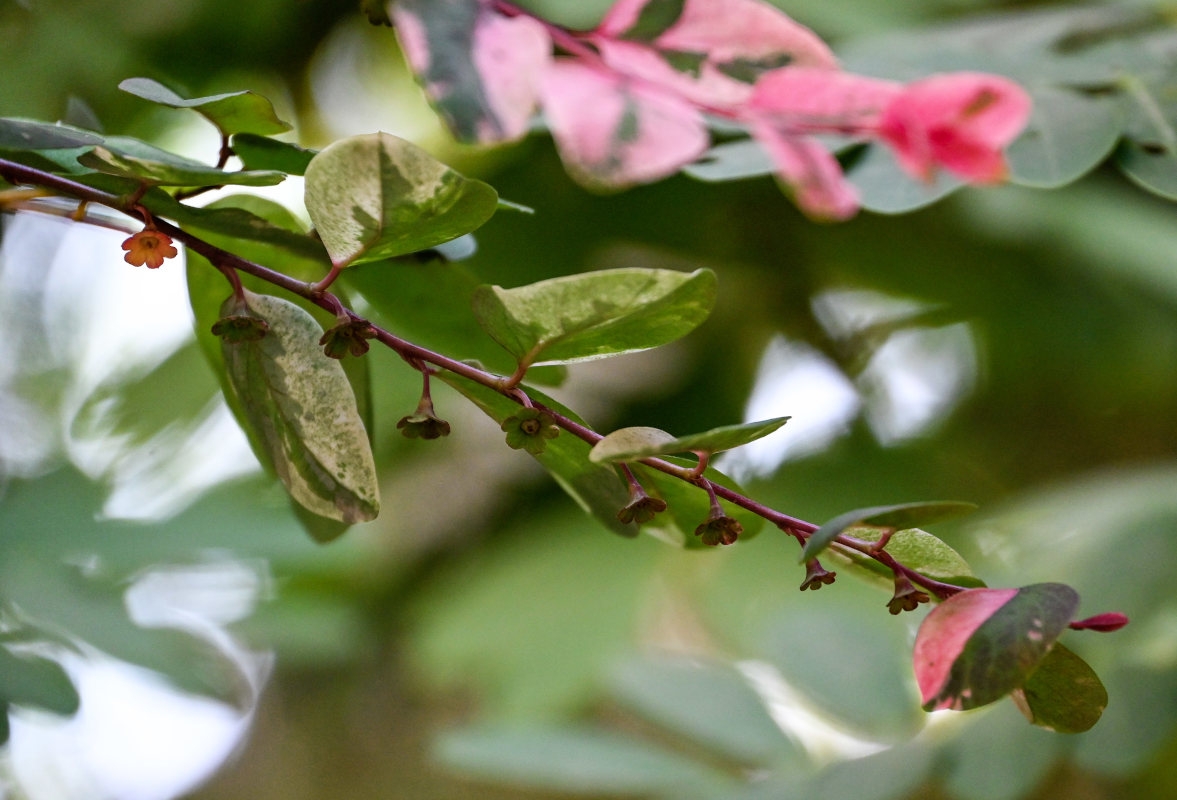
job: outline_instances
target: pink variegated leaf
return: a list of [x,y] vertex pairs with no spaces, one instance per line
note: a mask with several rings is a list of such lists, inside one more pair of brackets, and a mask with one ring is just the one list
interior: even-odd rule
[[927,180],[940,166],[970,182],[990,182],[1002,180],[1008,174],[1003,151],[1025,127],[1031,111],[1031,101],[1024,89],[1008,79],[982,73],[953,73],[930,77],[910,84],[891,101],[879,120],[879,135],[893,150],[900,164],[913,175]]
[[541,89],[543,106],[552,135],[569,172],[580,181],[593,188],[612,189],[654,181],[672,174],[701,155],[710,142],[701,114],[695,107],[681,99],[652,87],[632,82],[605,69],[574,61],[557,61],[547,73]]
[[671,88],[695,102],[729,108],[746,101],[757,78],[767,71],[787,66],[835,69],[838,65],[831,51],[812,31],[797,23],[775,7],[761,0],[622,0],[614,5],[594,34],[594,43],[613,69]]
[[768,152],[774,164],[779,179],[786,184],[800,209],[812,218],[831,221],[847,219],[855,214],[859,206],[857,190],[847,182],[837,161],[827,149],[811,138],[782,131],[770,123],[755,120],[751,127],[751,134]]
[[965,710],[993,702],[1022,687],[1050,651],[1058,637],[1066,628],[1079,604],[1078,594],[1066,585],[1046,583],[1015,589],[976,589],[963,591],[945,600],[926,617],[918,632],[913,655],[914,668],[924,708],[928,710],[946,709]]
[[882,113],[902,90],[902,84],[832,70],[788,67],[765,73],[757,82],[747,106],[747,114],[771,121],[778,127],[791,128],[800,132],[813,131],[844,133],[850,135],[872,134]]
[[478,0],[399,0],[391,10],[403,51],[438,111],[459,140],[483,144],[515,139],[525,134],[537,101],[539,84],[551,61],[551,40],[542,24],[527,16],[508,18],[497,13]]

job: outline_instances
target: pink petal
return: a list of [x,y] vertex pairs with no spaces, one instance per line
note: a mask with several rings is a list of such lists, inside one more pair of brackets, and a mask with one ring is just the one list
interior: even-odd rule
[[551,131],[567,168],[576,177],[584,183],[601,188],[616,188],[653,181],[667,176],[700,156],[710,142],[701,114],[687,102],[651,87],[630,82],[606,70],[571,61],[557,61],[547,73],[541,87],[542,101]]
[[540,83],[551,62],[551,40],[544,26],[535,19],[523,16],[510,18],[491,13],[485,13],[480,16],[473,35],[473,59],[491,111],[501,130],[479,130],[479,141],[514,139],[525,134],[537,103]]
[[765,74],[758,80],[748,104],[749,113],[761,118],[771,119],[779,125],[795,124],[801,129],[852,133],[874,129],[881,113],[902,90],[901,85],[894,82],[864,77],[844,72],[821,69],[785,67]]
[[927,179],[939,165],[970,181],[981,182],[1000,180],[1005,176],[1005,164],[1002,152],[1024,128],[1031,110],[1031,99],[1020,86],[1004,78],[978,73],[956,73],[931,77],[911,84],[895,97],[883,114],[879,124],[881,136],[893,149],[901,165],[915,175]]
[[843,220],[855,215],[859,205],[857,190],[846,181],[837,160],[822,146],[810,138],[783,133],[771,124],[763,122],[753,122],[751,134],[766,148],[774,163],[779,177],[792,189],[796,204],[809,216],[825,220]]
[[921,703],[925,705],[939,694],[948,680],[953,666],[973,633],[999,609],[1019,593],[1017,589],[974,589],[961,592],[947,599],[929,613],[919,628],[913,654],[914,670],[921,693]]

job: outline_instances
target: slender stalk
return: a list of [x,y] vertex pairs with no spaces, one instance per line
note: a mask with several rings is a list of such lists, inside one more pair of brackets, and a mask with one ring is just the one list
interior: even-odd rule
[[[207,259],[229,279],[236,294],[241,287],[236,272],[249,274],[285,291],[303,298],[341,317],[370,325],[376,339],[414,366],[429,364],[489,388],[521,405],[537,408],[548,413],[561,429],[593,446],[604,437],[599,433],[555,410],[536,402],[509,379],[461,362],[401,338],[391,332],[369,322],[344,306],[337,296],[320,288],[329,281],[309,284],[222,249],[166,221],[150,215],[138,204],[140,192],[122,196],[96,189],[66,178],[0,158],[0,176],[14,185],[28,184],[85,202],[106,206],[134,218],[145,214],[155,228]],[[640,463],[697,486],[707,492],[715,511],[721,498],[766,520],[801,541],[807,539],[819,526],[780,512],[706,478],[699,468],[684,468],[660,458],[646,458]],[[966,588],[932,579],[901,563],[884,550],[876,550],[876,544],[841,534],[830,546],[836,550],[857,552],[874,559],[896,574],[905,576],[942,599],[957,593]],[[428,366],[421,370],[428,379]]]

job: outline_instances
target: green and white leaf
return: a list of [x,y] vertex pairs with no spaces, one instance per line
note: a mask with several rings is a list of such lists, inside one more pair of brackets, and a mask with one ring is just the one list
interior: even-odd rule
[[36,150],[67,149],[95,146],[102,143],[104,138],[94,133],[67,126],[14,118],[0,118],[0,150]]
[[472,303],[475,315],[486,332],[524,365],[570,363],[648,349],[666,344],[688,334],[707,318],[715,302],[717,281],[714,273],[704,268],[690,273],[669,270],[632,268],[607,270],[555,278],[512,289],[484,285],[475,292]]
[[103,144],[78,157],[78,163],[103,173],[159,185],[191,187],[230,185],[265,186],[276,185],[286,178],[282,172],[264,170],[228,172],[169,152],[128,137],[107,137]]
[[1057,188],[1077,180],[1104,160],[1113,151],[1123,129],[1123,114],[1117,98],[1101,95],[1088,95],[1071,89],[1048,86],[1032,86],[1033,110],[1026,129],[1006,150],[1011,180],[1016,183],[1042,188]]
[[251,91],[243,91],[186,99],[154,80],[147,78],[138,77],[124,80],[118,85],[121,90],[146,100],[169,107],[195,110],[215,125],[224,136],[243,133],[266,135],[281,133],[292,129],[289,124],[279,119],[269,100]]
[[[973,572],[966,560],[954,549],[936,536],[917,528],[910,528],[894,534],[885,548],[897,561],[932,579],[956,585],[974,588],[986,585]],[[861,553],[828,549],[820,556],[835,565],[849,569],[860,577],[885,589],[893,588],[893,573],[878,561]],[[889,529],[857,527],[853,530],[854,537],[869,541],[877,541]]]
[[387,258],[430,248],[473,231],[487,221],[497,209],[498,197],[494,189],[482,181],[466,178],[407,141],[383,132],[346,138],[334,143],[315,156],[306,169],[305,205],[333,263],[341,266]]
[[690,452],[717,453],[747,444],[775,432],[788,421],[790,417],[781,417],[768,420],[720,427],[701,433],[678,437],[656,428],[646,427],[630,427],[611,432],[595,445],[589,457],[596,463],[635,461],[650,457]]
[[[228,378],[248,425],[264,450],[262,454],[287,488],[292,497],[306,509],[322,517],[352,523],[374,519],[379,507],[377,479],[370,445],[349,381],[338,361],[327,358],[317,346],[322,330],[310,315],[292,303],[275,297],[246,293],[249,310],[269,324],[268,334],[258,341],[222,345]],[[223,315],[235,313],[236,301],[231,297],[222,308]]]

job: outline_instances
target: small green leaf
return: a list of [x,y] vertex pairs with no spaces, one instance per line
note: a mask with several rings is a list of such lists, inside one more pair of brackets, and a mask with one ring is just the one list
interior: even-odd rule
[[[370,520],[376,516],[379,504],[377,481],[370,445],[350,384],[339,363],[324,356],[317,343],[323,330],[307,312],[290,302],[274,297],[246,292],[248,311],[268,323],[268,333],[261,340],[222,345],[228,379],[247,424],[263,447],[263,454],[295,500],[316,515],[348,523]],[[224,317],[237,312],[237,301],[231,296],[222,309]]]
[[682,797],[684,792],[709,785],[713,791],[731,788],[726,777],[694,760],[635,738],[584,726],[537,726],[526,727],[486,726],[449,732],[436,742],[435,754],[444,765],[476,778],[556,792],[598,796],[637,796]]
[[[970,588],[981,588],[986,584],[975,576],[970,566],[959,553],[936,536],[917,528],[896,532],[887,543],[886,550],[899,562],[932,579]],[[876,560],[862,553],[825,550],[821,557],[854,572],[861,578],[890,590],[895,583],[892,571]],[[891,529],[860,527],[854,530],[854,537],[867,541],[876,541]]]
[[224,136],[242,133],[265,135],[281,133],[290,130],[291,126],[278,118],[270,101],[250,90],[189,99],[184,98],[156,81],[146,78],[131,78],[120,82],[119,88],[128,93],[155,103],[174,108],[187,108],[197,111],[215,125]]
[[239,133],[232,137],[231,145],[234,152],[240,159],[245,170],[275,170],[291,175],[304,175],[309,164],[318,151],[297,146],[297,145],[250,133]]
[[757,177],[773,174],[776,170],[774,163],[765,149],[754,139],[744,139],[736,141],[724,142],[711,148],[697,161],[684,167],[683,172],[696,179],[707,182],[719,182]]
[[1056,643],[1022,687],[1011,693],[1015,704],[1033,724],[1060,733],[1079,733],[1089,730],[1098,722],[1108,701],[1107,692],[1098,676],[1086,662],[1061,644]]
[[229,185],[267,186],[279,184],[285,178],[284,174],[274,171],[250,171],[228,172],[182,157],[128,137],[109,137],[98,147],[78,157],[78,163],[103,173],[159,185],[194,187]]
[[32,655],[17,655],[4,646],[0,646],[0,703],[39,708],[60,715],[71,715],[78,710],[79,698],[76,689],[63,668],[55,661]]
[[656,428],[644,427],[633,427],[620,429],[609,434],[594,446],[589,458],[597,463],[638,461],[644,458],[690,452],[717,453],[747,444],[775,432],[787,422],[790,417],[781,417],[768,420],[720,427],[701,433],[677,437]]
[[[1078,594],[1065,584],[1047,583],[1015,589],[973,589],[952,596],[931,611],[920,626],[913,654],[914,669],[920,687],[923,707],[927,710],[946,709],[965,710],[986,705],[1022,687],[1046,657],[1057,639],[1073,618],[1079,603]],[[1049,677],[1034,691],[1053,691]],[[1048,700],[1043,702],[1043,714],[1049,708],[1054,708]]]
[[1140,187],[1170,200],[1177,200],[1177,150],[1154,144],[1144,144],[1127,138],[1120,145],[1115,154],[1115,163],[1128,178]]
[[102,143],[104,138],[94,133],[66,126],[12,118],[0,118],[0,149],[11,150],[34,150],[67,149],[94,146]]
[[413,144],[389,134],[380,133],[352,137],[335,142],[313,158],[306,171],[305,198],[306,208],[334,264],[346,265],[382,259],[430,248],[477,229],[493,215],[498,203],[497,193],[488,184],[462,176]]
[[1016,183],[1044,188],[1057,188],[1076,180],[1102,162],[1114,148],[1121,135],[1123,120],[1120,105],[1115,98],[1106,96],[1091,96],[1069,89],[1047,86],[1031,88],[1033,103],[1032,115],[1023,134],[1006,150],[1011,180]]
[[674,341],[696,328],[708,317],[716,297],[716,276],[705,268],[688,273],[669,270],[632,268],[600,271],[551,279],[513,289],[484,285],[475,292],[472,303],[475,315],[485,331],[524,365],[576,362],[653,348]]
[[923,182],[905,173],[885,147],[875,144],[867,147],[865,152],[849,168],[846,173],[847,178],[860,192],[861,206],[865,209],[885,214],[900,214],[915,210],[936,202],[962,186],[963,182],[942,169],[929,182]]
[[862,508],[843,513],[823,525],[809,537],[798,563],[803,563],[818,556],[836,537],[844,533],[849,528],[858,525],[896,530],[902,530],[964,515],[975,511],[977,506],[971,503],[955,501],[931,501]]
[[[633,523],[621,523],[616,515],[628,502],[629,496],[624,483],[614,467],[594,464],[588,460],[590,445],[579,438],[565,432],[547,441],[543,451],[533,456],[553,477],[556,481],[581,507],[614,533],[630,538],[638,536],[638,526]],[[448,372],[439,372],[437,377],[449,384],[472,401],[499,425],[520,410],[519,404],[482,385]],[[534,389],[526,388],[527,393],[533,400],[575,421],[583,423],[573,412]]]

